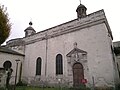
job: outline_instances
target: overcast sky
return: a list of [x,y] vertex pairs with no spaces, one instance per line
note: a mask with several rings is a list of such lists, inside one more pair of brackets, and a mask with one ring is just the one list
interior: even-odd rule
[[[33,23],[33,27],[36,31],[37,32],[41,31],[54,26],[70,21],[77,18],[76,8],[80,3],[80,1],[78,0],[0,0],[0,4],[5,6],[6,8],[7,6],[7,11],[9,15],[10,21],[12,23],[12,27],[11,34],[7,41],[11,39],[24,37],[24,30],[29,26],[29,22],[32,21]],[[81,1],[87,8],[87,14],[89,14],[95,12],[99,10],[104,9],[107,19],[112,31],[114,39],[114,41],[120,41],[120,32],[119,28],[120,18],[120,9],[119,11],[120,5],[120,0],[83,0]]]

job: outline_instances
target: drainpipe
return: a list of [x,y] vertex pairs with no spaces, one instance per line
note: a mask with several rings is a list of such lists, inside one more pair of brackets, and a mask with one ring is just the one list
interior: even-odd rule
[[47,73],[47,55],[48,47],[48,43],[47,32],[45,36],[46,40],[46,55],[45,68],[45,77]]

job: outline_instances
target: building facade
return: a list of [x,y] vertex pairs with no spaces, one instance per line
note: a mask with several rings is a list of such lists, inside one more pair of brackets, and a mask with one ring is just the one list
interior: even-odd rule
[[[13,51],[13,50],[3,46],[1,47],[0,48],[0,87],[5,87],[5,86],[7,82],[7,78],[11,77],[9,78],[11,78],[9,82],[9,83],[14,84],[15,84],[15,76],[19,77],[17,79],[17,83],[19,79],[20,81],[20,75],[23,73],[21,72],[20,71],[21,66],[22,68],[21,64],[23,63],[24,58],[24,54],[19,53],[15,51]],[[17,74],[16,73],[16,68],[17,64],[16,60],[20,59],[18,60],[20,60],[18,65]]]
[[93,83],[96,87],[104,87],[102,86],[114,87],[116,83],[117,83],[119,79],[117,70],[116,65],[114,53],[112,49],[113,48],[112,39],[113,39],[111,30],[108,23],[103,9],[96,12],[86,15],[86,11],[87,9],[84,5],[80,4],[77,8],[76,12],[77,12],[77,17],[78,18],[68,22],[62,24],[45,30],[40,32],[36,33],[32,26],[32,22],[29,23],[29,27],[25,29],[25,37],[8,41],[5,47],[9,48],[24,55],[23,57],[22,55],[23,61],[21,58],[22,62],[22,67],[21,80],[29,85],[35,85],[42,86],[43,84],[49,86],[55,86],[60,84],[62,86],[79,86],[80,84],[84,84],[89,87],[93,87]]

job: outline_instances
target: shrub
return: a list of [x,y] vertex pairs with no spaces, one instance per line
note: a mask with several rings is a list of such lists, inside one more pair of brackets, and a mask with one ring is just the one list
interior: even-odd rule
[[6,90],[4,88],[0,87],[0,90]]
[[119,84],[117,85],[116,86],[116,90],[120,90],[120,84]]
[[70,90],[90,90],[90,88],[89,88],[84,85],[80,85],[79,87],[72,87],[68,89]]
[[113,87],[96,87],[95,90],[114,90]]
[[27,84],[22,82],[22,81],[19,82],[15,85],[18,86],[27,86]]

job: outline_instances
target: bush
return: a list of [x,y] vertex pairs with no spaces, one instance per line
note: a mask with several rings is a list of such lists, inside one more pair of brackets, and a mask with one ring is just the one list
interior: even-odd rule
[[114,90],[113,87],[96,87],[95,90]]
[[90,90],[90,88],[89,88],[84,85],[80,85],[79,87],[72,87],[68,90]]
[[18,86],[27,86],[27,84],[22,82],[22,81],[19,82],[15,85]]
[[117,85],[116,86],[116,90],[120,90],[120,84],[119,84]]
[[0,87],[0,90],[6,90],[4,88]]

